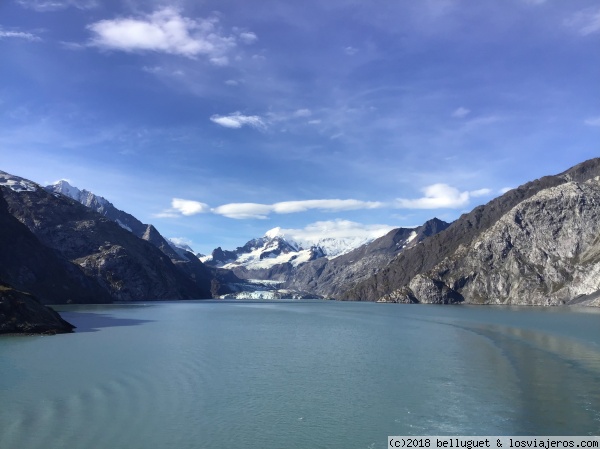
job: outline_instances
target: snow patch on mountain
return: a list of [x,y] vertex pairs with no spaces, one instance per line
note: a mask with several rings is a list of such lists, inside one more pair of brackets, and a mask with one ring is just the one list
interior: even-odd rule
[[250,269],[267,269],[279,264],[290,263],[295,266],[308,261],[311,259],[311,250],[301,250],[293,252],[283,252],[279,254],[272,253],[268,254],[269,250],[274,248],[269,248],[270,244],[265,247],[257,248],[249,253],[242,254],[235,260],[223,265],[222,268],[230,269],[242,265]]
[[130,227],[123,223],[118,219],[116,221],[119,226],[124,229],[130,232],[132,232],[132,229]]
[[0,186],[5,186],[16,192],[33,191],[37,191],[37,185],[32,182],[16,176],[14,176],[0,170]]
[[[88,207],[93,207],[95,202],[101,207],[106,207],[111,203],[104,198],[84,189],[82,190],[69,184],[69,182],[65,180],[60,180],[47,187],[54,192],[62,194]],[[96,205],[95,209],[99,209]]]
[[[181,256],[185,256],[185,252],[189,252],[193,254],[198,254],[191,248],[189,240],[184,238],[173,237],[166,239],[169,245]],[[203,259],[200,255],[198,259]]]
[[386,225],[365,225],[345,220],[315,222],[302,229],[285,229],[277,227],[267,231],[263,237],[249,241],[246,245],[233,251],[224,251],[219,247],[209,256],[200,257],[201,261],[220,268],[232,269],[243,267],[249,270],[269,269],[277,265],[290,264],[295,267],[315,259],[322,257],[333,259],[371,242],[389,232],[394,227]]
[[316,247],[320,248],[326,257],[330,259],[343,255],[386,234],[395,227],[387,225],[366,225],[346,220],[335,220],[333,221],[322,221],[311,224],[302,229],[284,229],[277,227],[266,232],[265,236],[272,239],[278,237],[286,240],[289,244],[301,249]]

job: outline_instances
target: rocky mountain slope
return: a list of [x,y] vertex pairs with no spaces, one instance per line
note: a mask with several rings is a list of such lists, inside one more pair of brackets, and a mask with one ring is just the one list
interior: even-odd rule
[[447,229],[409,250],[401,253],[385,268],[357,285],[351,286],[341,295],[341,299],[354,300],[435,303],[467,303],[544,305],[568,303],[580,296],[579,302],[593,303],[600,288],[600,159],[591,159],[558,175],[545,177],[526,184],[462,216]]
[[43,305],[37,301],[34,297],[29,294],[16,290],[5,284],[0,283],[0,334],[13,333],[25,333],[29,334],[38,333],[45,334],[68,333],[73,331],[74,326],[62,319],[59,314],[49,307]]
[[[45,304],[78,303],[106,303],[111,302],[111,297],[98,283],[95,279],[88,277],[79,266],[62,257],[57,252],[42,244],[36,236],[22,223],[9,212],[7,203],[3,195],[8,189],[0,186],[0,280],[9,284],[18,290],[30,292]],[[4,175],[0,174],[0,184]]]
[[115,207],[110,201],[89,191],[72,186],[66,180],[61,180],[44,188],[48,191],[66,196],[80,203],[116,223],[122,228],[130,232],[136,236],[151,243],[167,256],[175,266],[183,272],[196,283],[203,293],[204,298],[217,294],[230,292],[220,280],[223,276],[222,271],[212,270],[200,263],[189,247],[179,246],[164,238],[152,224],[145,224],[132,215]]
[[61,180],[44,188],[51,193],[57,193],[68,197],[97,212],[101,215],[115,222],[122,228],[131,232],[138,237],[148,241],[158,248],[172,260],[187,261],[187,257],[175,249],[172,244],[168,241],[151,225],[143,223],[132,215],[115,207],[110,201],[87,190],[78,188],[70,185],[67,181]]
[[435,218],[416,228],[397,228],[370,243],[360,246],[352,251],[332,259],[322,258],[305,263],[297,268],[284,285],[288,288],[309,291],[322,296],[336,298],[351,285],[359,282],[371,276],[389,263],[397,254],[414,247],[427,238],[447,228],[450,224]]
[[[97,296],[99,300],[90,302],[104,302],[112,300],[195,299],[211,297],[211,278],[206,276],[205,269],[199,261],[181,261],[183,269],[175,265],[170,258],[154,245],[138,237],[118,224],[76,201],[58,193],[51,193],[27,180],[0,171],[0,190],[5,206],[5,220],[11,223],[12,228],[24,235],[23,230],[14,224],[14,219],[21,223],[37,241],[28,237],[29,247],[14,246],[16,257],[23,260],[27,269],[31,258],[38,257],[27,250],[43,247],[46,254],[52,254],[48,261],[59,260],[56,269],[61,279],[65,278],[63,267],[70,269],[75,265],[77,269],[75,274],[83,275],[94,288],[89,289],[87,295]],[[3,266],[0,272],[12,272],[11,279],[4,279],[19,289],[33,292],[37,289],[43,302],[69,302],[65,299],[54,301],[57,295],[53,295],[38,286],[41,283],[13,271],[23,271],[22,267],[12,268]],[[74,291],[64,296],[73,302],[84,302]],[[39,276],[49,282],[47,272],[41,270]],[[2,235],[2,246],[13,245]],[[149,241],[153,239],[153,229],[147,227]],[[13,282],[15,277],[22,282]],[[48,267],[50,273],[54,268]]]
[[393,259],[398,253],[416,245],[426,238],[446,228],[449,224],[434,218],[418,228],[404,228],[394,229],[381,237],[381,230],[355,234],[349,237],[335,237],[324,235],[310,241],[304,241],[287,235],[278,227],[267,232],[263,237],[251,240],[247,244],[232,251],[227,251],[217,248],[210,256],[201,258],[206,264],[230,270],[243,281],[228,284],[233,293],[226,296],[240,298],[292,296],[302,298],[336,297],[348,283],[355,283],[370,276]]

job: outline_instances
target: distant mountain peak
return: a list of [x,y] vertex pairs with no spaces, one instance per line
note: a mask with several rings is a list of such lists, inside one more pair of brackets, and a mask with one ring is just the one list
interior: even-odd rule
[[282,228],[280,227],[276,227],[269,230],[265,233],[265,237],[272,239],[276,237],[283,237]]
[[[224,250],[220,247],[215,249],[210,256],[201,257],[201,260],[211,266],[235,270],[237,274],[243,277],[250,270],[269,270],[277,266],[287,265],[295,267],[319,258],[333,259],[350,252],[380,237],[393,228],[380,227],[375,231],[369,228],[357,231],[353,229],[351,233],[335,232],[329,234],[324,230],[323,232],[286,229],[276,227],[267,231],[263,237],[250,240],[245,245],[232,250]],[[323,227],[326,223],[320,223]]]
[[100,213],[105,214],[108,208],[114,208],[114,206],[106,199],[87,190],[78,188],[71,185],[68,181],[63,179],[56,182],[46,187],[46,190],[61,194],[81,203],[82,204],[95,210]]

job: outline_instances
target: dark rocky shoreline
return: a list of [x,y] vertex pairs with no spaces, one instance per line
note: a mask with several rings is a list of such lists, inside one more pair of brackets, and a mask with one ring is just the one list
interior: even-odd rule
[[61,333],[71,333],[76,327],[64,320],[58,313],[48,306],[43,305],[31,295],[14,289],[4,284],[0,284],[0,335],[23,334],[34,334],[53,335]]

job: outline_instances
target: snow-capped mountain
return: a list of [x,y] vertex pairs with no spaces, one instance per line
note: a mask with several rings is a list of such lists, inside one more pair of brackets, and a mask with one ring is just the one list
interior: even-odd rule
[[171,247],[174,250],[180,255],[184,257],[187,252],[191,253],[195,255],[199,258],[203,257],[203,255],[195,252],[190,245],[181,241],[181,239],[173,238],[167,238],[167,242]]
[[[333,259],[347,253],[380,237],[389,231],[392,227],[379,227],[358,232],[354,229],[350,232],[340,232],[339,222],[333,234],[319,233],[294,230],[287,230],[277,227],[267,231],[263,237],[251,240],[243,246],[231,251],[224,250],[219,247],[213,251],[211,255],[199,258],[205,263],[211,266],[234,270],[238,276],[244,278],[253,277],[255,273],[244,274],[248,271],[263,270],[270,270],[277,266],[284,265],[295,268],[307,262],[323,257]],[[258,276],[265,279],[271,277]]]
[[61,180],[44,188],[53,194],[60,194],[68,197],[99,213],[109,219],[117,223],[120,227],[153,244],[172,260],[180,260],[185,262],[188,260],[183,249],[174,249],[172,244],[163,237],[153,225],[149,224],[145,224],[132,215],[117,208],[108,200],[87,190],[78,188],[69,184],[67,180]]
[[140,237],[146,232],[147,225],[142,223],[130,214],[116,208],[113,204],[103,197],[84,189],[80,189],[71,185],[65,180],[61,180],[44,188],[48,191],[64,195],[88,207],[105,216],[118,224],[123,228],[131,232]]
[[0,186],[5,186],[16,192],[24,192],[26,191],[33,192],[37,190],[38,186],[34,183],[28,180],[7,173],[3,171],[0,171]]

